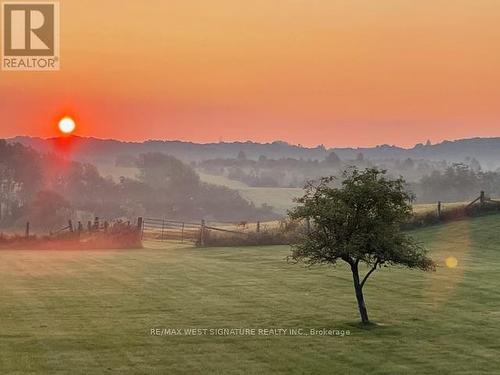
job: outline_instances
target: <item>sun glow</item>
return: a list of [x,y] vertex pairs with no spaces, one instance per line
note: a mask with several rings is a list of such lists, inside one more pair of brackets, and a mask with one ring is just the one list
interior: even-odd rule
[[76,126],[75,121],[70,117],[63,117],[59,122],[58,127],[61,132],[68,135],[72,133],[75,130]]

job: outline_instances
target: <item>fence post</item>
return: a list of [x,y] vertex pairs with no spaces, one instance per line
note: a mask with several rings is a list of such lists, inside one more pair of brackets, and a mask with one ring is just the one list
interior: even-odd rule
[[74,231],[72,220],[69,220],[68,222],[68,226],[70,233],[73,233]]
[[482,191],[480,193],[480,204],[483,205],[484,205],[485,201],[485,193],[486,192]]
[[260,231],[260,221],[257,221],[257,223],[256,232],[259,233]]
[[441,201],[438,201],[437,206],[437,211],[438,217],[440,220],[441,216],[442,210],[442,205]]
[[25,232],[26,238],[29,238],[30,234],[30,224],[28,221],[26,224],[26,230]]
[[144,231],[144,224],[143,217],[138,217],[137,222],[137,229],[140,234],[140,238],[142,242]]
[[200,235],[200,246],[205,246],[205,220],[201,220]]

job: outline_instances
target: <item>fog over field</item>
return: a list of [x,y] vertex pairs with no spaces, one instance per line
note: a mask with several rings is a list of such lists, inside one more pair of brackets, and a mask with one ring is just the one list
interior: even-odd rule
[[[322,176],[339,176],[344,169],[354,166],[360,168],[376,167],[386,169],[391,176],[405,178],[409,191],[415,194],[415,204],[427,204],[430,210],[439,201],[448,203],[465,202],[475,199],[482,190],[490,197],[500,197],[500,175],[496,169],[499,157],[500,139],[473,139],[416,146],[410,149],[388,146],[354,149],[328,149],[323,146],[308,148],[280,142],[265,144],[246,142],[199,144],[174,141],[152,141],[137,143],[72,136],[68,138],[45,139],[25,137],[11,138],[1,146],[5,156],[0,163],[4,189],[0,212],[0,228],[22,226],[29,217],[40,222],[43,210],[54,210],[58,212],[52,219],[43,223],[41,230],[51,229],[61,225],[69,217],[85,221],[96,216],[103,218],[133,220],[140,216],[166,217],[170,219],[236,221],[274,220],[283,217],[295,205],[294,200],[302,195],[305,184]],[[44,199],[44,204],[53,206],[34,209],[41,204],[39,193],[53,192],[50,200]],[[20,157],[27,165],[17,164]]]

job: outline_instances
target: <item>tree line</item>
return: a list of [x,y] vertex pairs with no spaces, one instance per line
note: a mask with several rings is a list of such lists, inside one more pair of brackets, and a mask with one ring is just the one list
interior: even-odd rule
[[500,197],[500,173],[493,171],[483,171],[479,168],[474,168],[473,166],[462,163],[455,163],[441,171],[437,170],[428,175],[424,176],[418,183],[410,184],[409,188],[415,192],[417,198],[417,202],[428,203],[439,201],[448,202],[456,202],[467,201],[476,198],[480,191],[484,191],[492,197]]
[[197,219],[202,218],[227,221],[246,220],[266,220],[276,218],[270,207],[257,207],[242,198],[238,192],[224,187],[203,183],[193,169],[172,156],[156,153],[141,154],[137,161],[139,173],[136,179],[122,177],[119,182],[103,177],[93,164],[72,161],[50,153],[42,154],[20,144],[12,144],[0,139],[0,227],[20,226],[29,219],[43,229],[49,229],[67,221],[69,217],[77,218],[98,216],[104,218],[133,218],[146,215],[184,219]]

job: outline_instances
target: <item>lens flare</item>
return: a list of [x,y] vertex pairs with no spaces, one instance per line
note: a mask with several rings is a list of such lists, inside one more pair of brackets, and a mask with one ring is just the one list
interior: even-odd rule
[[447,258],[446,257],[445,263],[448,268],[453,268],[457,267],[458,263],[458,259],[452,256],[451,256]]
[[59,122],[58,126],[60,131],[64,134],[70,134],[75,130],[76,126],[75,121],[70,117],[63,117]]

